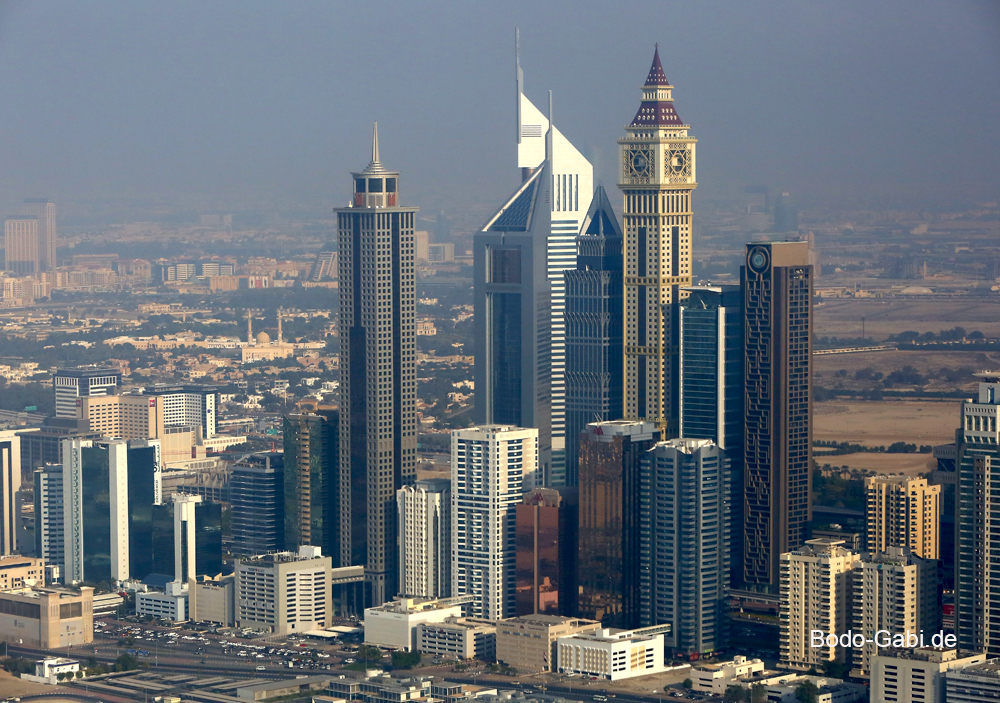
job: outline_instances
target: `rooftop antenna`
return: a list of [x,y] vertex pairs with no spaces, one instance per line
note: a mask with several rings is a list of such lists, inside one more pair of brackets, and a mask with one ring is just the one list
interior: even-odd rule
[[373,128],[372,160],[372,164],[380,164],[379,156],[378,137],[377,121],[375,121]]
[[516,119],[517,143],[521,144],[521,124],[522,120],[521,109],[521,96],[523,93],[523,72],[520,65],[520,53],[519,28],[515,28],[515,48],[516,82]]

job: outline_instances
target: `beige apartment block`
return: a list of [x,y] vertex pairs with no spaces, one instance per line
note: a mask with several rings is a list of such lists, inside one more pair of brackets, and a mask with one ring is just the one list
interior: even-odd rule
[[559,637],[595,632],[601,628],[601,622],[553,615],[533,614],[498,621],[496,625],[496,654],[497,660],[524,673],[556,670],[557,664],[557,641]]
[[29,587],[0,591],[0,641],[17,642],[25,646],[52,649],[93,643],[93,588],[84,586],[78,591],[66,589]]
[[236,626],[241,627],[260,628],[282,636],[330,627],[333,618],[331,558],[322,556],[320,547],[300,546],[298,552],[281,552],[250,557],[236,561],[234,598]]
[[834,645],[814,646],[810,639],[815,630],[825,635],[841,635],[848,630],[851,620],[851,572],[858,555],[843,547],[842,540],[822,538],[809,540],[800,549],[780,555],[780,662],[783,667],[801,670],[820,669],[829,661],[844,661],[844,648]]
[[21,275],[31,275],[42,271],[40,267],[38,221],[37,217],[31,216],[18,216],[5,219],[5,269],[10,272]]
[[98,433],[106,437],[126,439],[139,439],[158,438],[163,435],[164,425],[162,405],[156,397],[141,395],[84,396],[77,399],[77,418],[79,431],[87,433]]
[[945,703],[945,671],[958,670],[986,662],[986,655],[957,649],[927,646],[913,649],[882,649],[872,658],[871,677],[871,700],[886,703]]
[[939,525],[942,506],[942,486],[930,485],[925,478],[913,478],[900,475],[871,477],[866,479],[867,509],[867,551],[874,553],[884,552],[890,547],[901,547],[910,549],[917,556],[927,559],[939,559]]

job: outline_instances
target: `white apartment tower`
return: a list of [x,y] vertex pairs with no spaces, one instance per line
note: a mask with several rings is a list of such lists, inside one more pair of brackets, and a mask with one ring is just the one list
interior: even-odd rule
[[553,124],[549,135],[550,121],[524,94],[524,80],[520,62],[519,38],[516,34],[516,74],[517,158],[523,181],[527,180],[546,159],[546,140],[550,138],[550,194],[551,224],[548,236],[547,268],[551,299],[551,399],[552,462],[548,483],[553,486],[566,485],[565,451],[565,300],[565,271],[576,269],[577,239],[593,193],[593,166]]
[[820,646],[813,646],[810,637],[813,630],[839,634],[846,632],[850,626],[851,608],[851,572],[858,555],[841,546],[843,541],[826,538],[808,540],[804,546],[794,551],[780,554],[780,661],[782,666],[792,669],[807,670],[814,667],[820,669],[829,661],[843,661],[844,653],[842,648],[824,643]]
[[[938,561],[931,559],[924,559],[903,548],[889,547],[884,553],[865,555],[854,564],[852,576],[853,604],[852,632],[860,632],[869,640],[874,640],[878,631],[901,635],[926,633],[927,637],[939,631],[941,607],[938,603]],[[853,647],[853,676],[869,676],[872,669],[872,659],[880,654],[875,642],[867,642],[863,647]]]
[[59,464],[48,464],[43,468],[34,471],[35,542],[35,554],[44,560],[46,565],[54,565],[62,569],[65,559],[65,522],[63,494],[63,467]]
[[642,93],[642,102],[624,137],[618,140],[621,166],[619,187],[624,193],[625,279],[625,419],[655,422],[667,436],[677,436],[679,425],[677,409],[679,375],[677,302],[688,296],[683,289],[691,285],[692,192],[696,186],[695,138],[688,134],[689,125],[683,123],[673,106],[672,89],[661,65],[657,47]]
[[472,595],[476,598],[469,606],[469,616],[495,621],[516,615],[516,506],[522,499],[523,493],[534,488],[538,465],[538,433],[536,429],[497,425],[488,425],[452,431],[452,596]]
[[397,493],[399,548],[399,589],[402,595],[410,597],[439,598],[449,597],[451,589],[451,481],[446,479],[424,479],[400,489]]

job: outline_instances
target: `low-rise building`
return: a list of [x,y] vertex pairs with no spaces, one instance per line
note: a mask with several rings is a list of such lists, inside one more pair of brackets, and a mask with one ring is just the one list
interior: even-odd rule
[[29,586],[45,586],[45,566],[44,559],[13,554],[0,557],[0,590],[14,589]]
[[228,627],[235,623],[234,606],[234,575],[215,577],[188,578],[188,618],[195,622],[208,622]]
[[302,695],[314,691],[325,690],[332,677],[328,676],[309,676],[304,677],[259,683],[259,682],[237,688],[236,697],[241,700],[258,701],[295,695]]
[[734,685],[765,672],[765,663],[759,659],[748,659],[743,656],[736,656],[732,661],[701,665],[691,671],[692,688],[696,691],[719,694],[723,694],[730,685]]
[[492,663],[496,660],[496,625],[488,621],[455,617],[450,617],[441,623],[420,623],[416,629],[416,650],[426,655],[462,659],[475,658]]
[[557,666],[557,641],[559,637],[597,631],[602,625],[597,621],[561,616],[538,614],[532,614],[498,621],[496,625],[496,659],[522,673],[553,671]]
[[[640,630],[601,629],[593,632],[557,638],[558,672],[584,675],[613,681],[663,672],[666,668],[664,661],[664,637],[662,632],[653,633]],[[662,629],[657,626],[646,630]]]
[[187,604],[188,596],[187,585],[172,580],[166,584],[166,590],[162,592],[156,591],[136,592],[136,609],[137,615],[148,615],[156,619],[180,622],[188,619],[188,611]]
[[80,664],[78,660],[67,658],[51,657],[35,661],[35,674],[21,673],[21,679],[28,681],[56,686],[61,680],[68,678],[76,678],[80,669]]
[[945,703],[945,672],[986,662],[986,655],[952,648],[948,649],[923,647],[912,649],[880,649],[877,656],[871,658],[871,700],[889,703]]
[[52,649],[93,643],[92,587],[82,586],[78,590],[55,588],[27,587],[0,592],[0,641],[17,642],[25,646]]
[[93,595],[93,613],[95,616],[116,614],[121,606],[124,605],[124,598],[117,593],[103,593]]
[[462,603],[467,603],[473,600],[471,596],[454,598],[440,599],[430,599],[398,597],[393,601],[377,607],[365,609],[365,644],[413,651],[417,650],[417,626],[427,623],[443,623],[450,618],[462,618]]
[[816,703],[856,703],[867,700],[868,688],[862,685],[855,684],[832,678],[797,674],[781,674],[744,686],[748,689],[757,684],[763,685],[766,689],[768,702],[787,703],[797,703],[801,700],[797,693],[798,687],[807,682],[812,683],[817,689]]
[[428,679],[409,678],[397,679],[387,675],[368,678],[337,678],[330,681],[328,689],[329,694],[351,701],[361,701],[365,703],[407,703],[411,702],[428,703],[443,703],[443,699],[434,697],[432,693],[432,681]]
[[236,626],[264,629],[275,634],[286,635],[331,626],[333,616],[332,595],[331,558],[322,556],[320,547],[300,546],[298,553],[286,552],[267,554],[236,560],[234,608]]

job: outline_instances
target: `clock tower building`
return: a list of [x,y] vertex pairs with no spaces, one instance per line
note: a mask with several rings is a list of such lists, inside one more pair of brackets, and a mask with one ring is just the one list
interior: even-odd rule
[[618,140],[621,166],[619,187],[624,193],[625,279],[625,369],[624,418],[656,423],[665,437],[676,437],[679,429],[678,406],[679,373],[678,302],[687,294],[681,291],[691,284],[692,191],[696,188],[695,148],[697,142],[674,109],[671,86],[664,73],[657,50],[642,91],[642,102],[624,137]]

